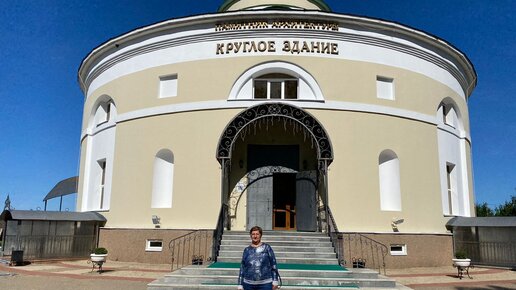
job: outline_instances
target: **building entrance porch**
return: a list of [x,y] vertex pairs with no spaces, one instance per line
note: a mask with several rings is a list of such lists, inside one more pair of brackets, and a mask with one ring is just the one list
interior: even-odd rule
[[218,158],[222,166],[222,203],[228,207],[228,230],[249,230],[252,226],[259,225],[265,230],[319,231],[325,228],[321,220],[319,209],[324,209],[327,200],[326,181],[326,170],[332,159],[331,144],[324,129],[313,117],[303,110],[284,103],[268,103],[252,107],[235,117],[226,128],[219,142]]

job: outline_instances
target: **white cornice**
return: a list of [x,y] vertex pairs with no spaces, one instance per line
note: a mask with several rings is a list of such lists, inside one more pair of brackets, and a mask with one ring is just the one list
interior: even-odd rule
[[[82,90],[86,93],[91,82],[100,75],[119,63],[144,54],[163,49],[197,43],[221,41],[232,39],[258,37],[308,38],[323,39],[369,45],[398,52],[425,60],[445,70],[456,79],[462,88],[462,94],[467,98],[476,84],[476,74],[472,65],[464,54],[446,42],[429,34],[395,23],[376,19],[331,13],[308,11],[301,12],[281,11],[241,11],[225,13],[209,14],[189,17],[166,21],[134,30],[128,33],[110,40],[93,50],[83,61],[79,70],[79,79]],[[340,27],[339,31],[269,29],[236,31],[223,31],[215,32],[214,24],[224,22],[263,20],[263,19],[304,20],[331,22],[338,22]]]

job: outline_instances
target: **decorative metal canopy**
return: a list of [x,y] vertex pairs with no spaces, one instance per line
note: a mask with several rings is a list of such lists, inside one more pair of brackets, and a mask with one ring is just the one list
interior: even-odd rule
[[302,109],[286,103],[265,103],[254,106],[247,109],[238,115],[229,123],[220,137],[217,153],[217,158],[220,162],[224,159],[231,159],[231,155],[235,141],[247,126],[259,120],[266,118],[275,117],[289,119],[302,126],[309,134],[316,144],[317,150],[317,156],[318,160],[326,160],[328,164],[332,162],[333,158],[333,152],[330,140],[322,125],[311,115]]

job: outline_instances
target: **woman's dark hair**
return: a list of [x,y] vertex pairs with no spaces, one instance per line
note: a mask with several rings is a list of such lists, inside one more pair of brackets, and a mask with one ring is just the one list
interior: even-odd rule
[[261,237],[263,235],[262,228],[258,226],[255,226],[251,228],[249,234],[252,234],[253,231],[259,231]]

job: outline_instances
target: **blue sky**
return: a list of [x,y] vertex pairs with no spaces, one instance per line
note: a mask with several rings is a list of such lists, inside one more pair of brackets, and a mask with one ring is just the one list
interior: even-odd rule
[[[58,181],[78,174],[81,124],[84,98],[77,82],[77,71],[81,61],[92,49],[109,39],[139,27],[173,18],[216,11],[222,0],[199,1],[163,0],[132,1],[126,0],[45,0],[0,0],[0,204],[9,193],[13,206],[18,209],[32,209],[43,208],[42,199]],[[449,42],[466,54],[475,66],[478,76],[478,85],[469,101],[474,170],[475,190],[477,202],[486,202],[493,207],[516,195],[516,26],[516,0],[460,0],[418,1],[384,0],[326,0],[334,12],[380,18],[404,24],[429,33]],[[75,210],[75,195],[64,197],[64,208]],[[49,210],[57,210],[60,202],[56,199],[49,202]]]

